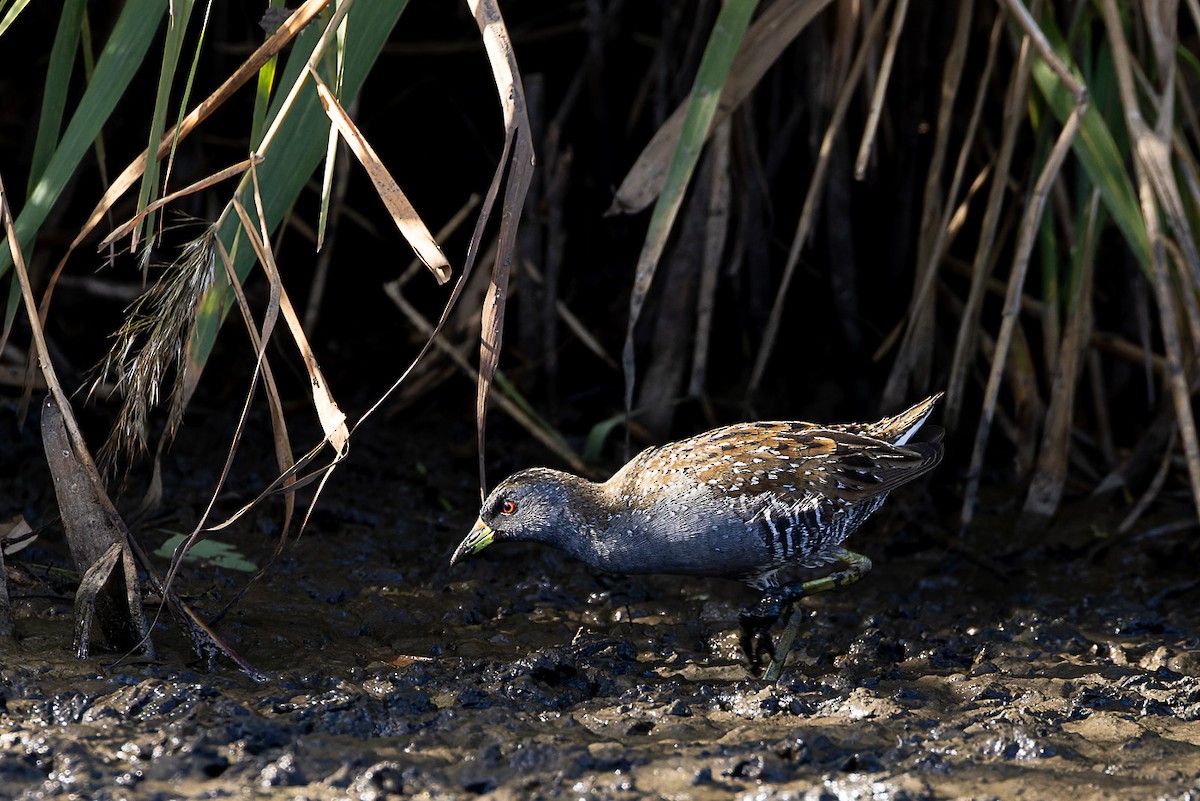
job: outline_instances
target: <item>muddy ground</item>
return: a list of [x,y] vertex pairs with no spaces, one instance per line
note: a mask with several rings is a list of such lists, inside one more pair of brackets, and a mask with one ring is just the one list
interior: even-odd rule
[[[947,472],[901,493],[850,544],[872,557],[876,569],[856,587],[805,601],[812,614],[783,682],[774,687],[746,676],[737,645],[737,612],[754,597],[738,583],[672,578],[599,576],[557,553],[533,546],[496,546],[450,572],[446,559],[475,517],[470,424],[436,428],[443,441],[466,443],[409,454],[401,427],[360,439],[319,505],[311,526],[218,630],[268,679],[257,684],[222,658],[209,670],[166,619],[154,629],[159,660],[123,659],[99,643],[88,662],[69,657],[72,584],[65,548],[53,527],[8,565],[18,638],[0,643],[0,797],[8,799],[391,798],[942,799],[1200,799],[1200,589],[1196,589],[1197,531],[1155,530],[1194,513],[1169,493],[1128,537],[1114,534],[1124,504],[1074,502],[1047,535],[1022,544],[1011,534],[1017,501],[1010,490],[992,488],[984,516],[963,539],[954,530],[954,476]],[[164,480],[175,510],[137,534],[148,548],[192,524],[222,457],[216,448],[201,460],[181,447]],[[37,443],[26,437],[7,445],[23,467],[4,466],[4,503],[50,522],[53,501],[37,463]],[[247,573],[207,563],[189,563],[179,587],[197,609],[213,612],[245,582]],[[253,561],[266,559],[278,521],[277,508],[254,514],[222,536]],[[263,473],[242,474],[219,505],[229,511],[258,489]],[[498,474],[527,458],[523,451],[495,465]],[[501,437],[491,443],[498,455],[515,452]]]

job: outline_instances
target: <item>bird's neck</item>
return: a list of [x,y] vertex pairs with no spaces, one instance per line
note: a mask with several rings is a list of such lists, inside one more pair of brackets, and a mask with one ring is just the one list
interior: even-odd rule
[[564,474],[563,483],[570,501],[560,505],[561,523],[563,528],[583,532],[590,522],[605,515],[604,495],[602,491],[603,485],[569,474]]
[[560,478],[563,494],[555,508],[557,517],[551,525],[539,531],[533,532],[529,539],[556,547],[581,560],[596,565],[597,551],[597,542],[607,528],[614,511],[607,501],[604,486],[570,474],[563,473]]

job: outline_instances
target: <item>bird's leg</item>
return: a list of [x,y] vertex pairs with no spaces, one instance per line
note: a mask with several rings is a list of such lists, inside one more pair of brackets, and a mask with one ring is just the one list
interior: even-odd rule
[[861,579],[872,568],[871,560],[864,555],[840,548],[831,555],[845,564],[845,568],[816,579],[786,585],[767,591],[759,603],[742,613],[742,647],[749,661],[751,672],[757,675],[763,653],[770,655],[770,663],[764,678],[772,682],[779,680],[785,661],[795,639],[803,619],[803,610],[797,608],[788,621],[779,639],[780,647],[777,652],[770,639],[768,630],[787,608],[803,597],[850,585]]
[[[776,683],[779,679],[788,655],[791,651],[803,620],[808,611],[805,607],[797,604],[792,607],[792,612],[779,637],[778,650],[774,652],[764,677],[767,682]],[[777,659],[776,654],[781,654]]]
[[[869,557],[840,547],[834,555],[837,559],[845,564],[845,568],[831,573],[823,577],[798,584],[799,593],[790,600],[794,601],[805,596],[847,586],[857,582],[871,570],[872,563]],[[773,657],[764,676],[765,681],[774,683],[780,679],[785,662],[800,628],[802,617],[797,608],[797,614],[793,614],[780,636],[780,648],[777,657]],[[789,590],[797,585],[789,585],[780,589]]]

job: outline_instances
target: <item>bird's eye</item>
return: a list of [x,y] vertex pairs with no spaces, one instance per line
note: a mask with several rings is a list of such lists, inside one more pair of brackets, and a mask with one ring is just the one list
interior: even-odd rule
[[514,501],[507,499],[501,503],[501,512],[506,515],[510,515],[516,512],[517,507]]

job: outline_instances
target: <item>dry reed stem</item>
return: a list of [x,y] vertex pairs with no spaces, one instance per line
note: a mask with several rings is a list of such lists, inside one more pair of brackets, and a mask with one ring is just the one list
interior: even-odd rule
[[[955,35],[944,67],[934,146],[924,188],[913,294],[909,301],[908,313],[874,355],[876,361],[890,348],[893,337],[902,331],[903,337],[882,395],[882,404],[885,408],[900,407],[910,385],[923,393],[929,385],[933,350],[931,346],[935,327],[935,304],[929,302],[943,252],[953,237],[949,228],[955,204],[978,128],[987,85],[994,68],[1002,23],[1000,17],[994,23],[975,101],[963,137],[953,175],[943,201],[940,197],[943,171],[951,136],[955,129],[953,111],[971,38],[974,3],[960,4]],[[966,207],[975,192],[975,181],[962,204],[964,218]]]
[[[309,0],[301,6],[219,87],[189,113],[181,122],[164,133],[155,155],[155,159],[161,159],[168,153],[173,145],[187,136],[205,119],[219,107],[248,80],[256,75],[261,67],[277,54],[328,5],[329,0]],[[69,247],[67,255],[74,251],[93,230],[121,196],[140,178],[146,167],[148,156],[148,149],[132,161],[108,188]]]
[[[819,97],[817,102],[824,106],[831,100],[834,89],[843,83],[848,69],[853,60],[855,43],[857,36],[867,23],[866,21],[872,13],[872,3],[861,3],[856,0],[838,0],[832,13],[834,19],[829,27],[828,40],[828,67],[820,77],[821,82],[830,94]],[[869,64],[866,81],[869,87],[872,83],[875,73]]]
[[[540,425],[515,402],[502,393],[496,393],[490,397],[495,405],[580,475],[592,475],[593,471],[562,437]],[[387,295],[418,330],[429,337],[429,341],[452,360],[457,368],[469,378],[475,378],[477,372],[460,350],[446,340],[403,295],[401,288],[395,284],[389,284],[384,287]]]
[[[985,164],[972,182],[957,208],[947,208],[942,218],[946,223],[939,228],[939,248],[941,255],[937,259],[932,273],[925,273],[914,297],[923,297],[921,305],[910,304],[910,309],[922,310],[930,301],[926,295],[933,290],[943,265],[956,270],[962,275],[970,278],[971,270],[945,254],[957,237],[969,216],[970,207],[979,190],[985,185],[991,173],[991,165]],[[873,353],[872,360],[879,362],[904,334],[912,339],[908,332],[910,317],[906,316],[899,320]],[[907,371],[892,370],[902,379],[907,377]],[[904,388],[900,386],[900,398],[905,396]],[[931,347],[930,341],[924,343],[923,348]],[[910,341],[904,348],[914,347]],[[918,357],[921,351],[918,346]],[[900,354],[896,361],[900,361]]]
[[[935,261],[932,272],[925,272],[913,296],[923,298],[921,305],[910,303],[910,309],[915,309],[914,315],[930,303],[929,295],[933,290],[944,266],[954,268],[969,279],[972,270],[946,254],[969,217],[970,207],[979,191],[986,183],[991,173],[991,164],[985,164],[972,182],[958,207],[946,209],[942,219],[946,221],[940,228],[938,234],[940,255]],[[904,349],[916,348],[916,358],[920,359],[925,349],[931,348],[932,338],[932,328],[928,340],[917,339],[917,334],[908,334],[911,315],[907,315],[899,320],[873,353],[872,360],[878,361],[884,358],[888,351],[905,337],[907,344],[901,342]],[[893,374],[897,376],[897,390],[901,399],[907,395],[903,383],[912,368],[897,370],[894,363]],[[899,353],[895,362],[902,360]],[[889,388],[893,380],[889,377]],[[934,307],[929,305],[930,313]]]
[[1058,510],[1068,474],[1071,430],[1076,397],[1077,379],[1088,341],[1092,324],[1092,301],[1097,233],[1095,228],[1100,208],[1100,190],[1093,189],[1083,241],[1085,250],[1080,259],[1080,276],[1069,303],[1069,314],[1053,370],[1049,405],[1043,424],[1043,434],[1037,462],[1022,512],[1023,526],[1039,528]]
[[[943,282],[939,282],[937,289],[939,301],[955,320],[961,320],[964,308],[963,301]],[[1003,408],[997,408],[995,420],[1001,431],[1008,439],[1015,451],[1022,439],[1018,427],[1008,416]],[[978,362],[987,364],[991,364],[995,351],[995,341],[986,329],[981,329],[977,340]],[[980,389],[986,385],[986,377],[977,368],[972,371],[972,375]]]
[[[779,0],[766,8],[747,30],[735,57],[711,123],[708,135],[741,104],[783,52],[807,26],[832,0]],[[640,154],[618,188],[608,214],[632,214],[647,208],[662,191],[671,159],[682,133],[687,106],[686,101],[676,108],[667,121],[660,127]]]
[[1031,43],[1037,50],[1039,55],[1047,64],[1063,84],[1075,96],[1077,103],[1086,96],[1086,87],[1071,71],[1069,67],[1057,56],[1043,32],[1034,19],[1028,8],[1018,0],[1000,0],[1012,15],[1015,20],[1028,37]]
[[695,335],[693,345],[692,366],[687,393],[691,396],[699,397],[705,394],[708,352],[714,314],[715,293],[730,222],[732,189],[730,172],[731,150],[731,124],[726,120],[715,128],[709,152],[712,161],[708,191],[708,206],[705,225],[705,240],[700,269],[700,278],[697,296]]
[[309,71],[327,115],[355,156],[364,167],[379,197],[384,204],[401,234],[441,285],[446,283],[452,274],[448,261],[432,235],[399,185],[315,69]]
[[[1018,481],[1025,482],[1034,468],[1038,440],[1035,436],[1039,423],[1045,417],[1045,405],[1040,393],[1037,368],[1034,361],[1033,354],[1025,329],[1018,316],[1014,322],[1006,363],[1002,370],[1002,381],[1007,380],[1010,393],[1014,419],[1017,426],[1017,433],[1014,439],[1013,473]],[[988,381],[984,381],[985,397]]]
[[[599,338],[586,328],[582,322],[561,299],[554,298],[554,305],[555,315],[580,341],[583,345],[609,367],[615,370],[620,370],[619,364],[608,354]],[[532,261],[523,261],[521,265],[522,271],[538,284],[545,286],[545,279],[541,272]]]
[[[234,295],[255,354],[255,366],[253,371],[247,401],[254,390],[260,369],[265,382],[274,429],[277,458],[281,472],[287,472],[293,465],[292,450],[286,434],[286,422],[282,414],[282,404],[266,354],[266,348],[278,319],[283,289],[278,271],[273,266],[268,273],[269,293],[260,333],[255,327],[252,314],[241,285],[231,273],[232,263],[227,259],[222,259],[227,278],[233,287]],[[239,435],[244,422],[244,416],[235,429],[235,435]],[[278,432],[282,432],[282,443]]]
[[1141,430],[1128,455],[1097,483],[1091,493],[1091,497],[1098,497],[1122,489],[1129,489],[1137,478],[1147,470],[1146,466],[1158,458],[1178,428],[1172,404],[1159,404],[1151,422]]
[[[1171,202],[1167,184],[1171,180],[1169,166],[1161,163],[1161,154],[1155,146],[1160,143],[1142,119],[1133,80],[1132,58],[1121,25],[1120,15],[1114,0],[1102,0],[1102,10],[1106,28],[1112,46],[1115,71],[1130,137],[1134,144],[1134,165],[1140,203],[1151,247],[1151,278],[1159,313],[1160,328],[1168,366],[1167,375],[1189,473],[1194,503],[1200,513],[1200,449],[1191,402],[1191,394],[1175,310],[1176,299],[1165,254],[1164,235],[1160,226],[1160,213],[1165,211],[1170,218],[1172,210],[1162,208],[1164,201]],[[1159,123],[1169,122],[1173,94],[1164,94]],[[1175,232],[1187,238],[1191,234],[1177,228]],[[1174,86],[1168,75],[1166,89]],[[1186,290],[1185,294],[1194,294],[1193,287]]]
[[498,170],[509,170],[497,242],[497,250],[481,317],[480,363],[478,371],[476,409],[481,500],[486,496],[485,439],[488,396],[503,340],[503,325],[508,282],[516,244],[516,232],[532,178],[534,154],[523,86],[513,47],[496,0],[467,0],[481,33],[492,70],[505,122],[505,144]]
[[[275,547],[269,557],[210,621],[213,626],[239,603],[245,592],[263,576],[282,552],[288,537],[295,507],[295,494],[289,490],[296,482],[292,471],[295,463],[281,397],[265,350],[278,316],[278,302],[269,302],[264,317],[261,333],[256,327],[243,287],[237,279],[231,259],[221,246],[223,264],[247,333],[256,356],[255,365],[243,408],[234,432],[234,443],[230,446],[229,461],[242,435],[260,371],[267,397],[272,427],[272,438],[278,467],[282,476],[281,487],[284,497],[284,513]],[[219,483],[213,494],[214,500],[225,480],[227,473],[223,470]],[[172,561],[182,559],[184,552],[177,549]],[[277,292],[273,285],[270,291],[273,297]],[[193,533],[201,533],[198,528]]]
[[819,200],[830,164],[834,140],[841,129],[858,84],[863,74],[872,46],[881,34],[890,0],[882,0],[871,19],[856,57],[848,73],[832,113],[824,135],[783,273],[748,383],[747,396],[754,395],[765,372],[782,320],[788,289],[800,259],[800,255],[814,224]]
[[[20,297],[28,318],[38,364],[50,394],[50,401],[62,435],[71,450],[70,454],[62,454],[85,479],[92,503],[100,507],[101,515],[107,522],[110,536],[117,539],[122,549],[122,559],[127,587],[132,592],[138,585],[137,573],[132,561],[135,557],[146,571],[150,572],[149,564],[108,497],[95,462],[80,430],[72,408],[57,376],[39,316],[3,181],[0,176],[0,212],[20,292]],[[139,621],[144,637],[134,648],[144,648],[148,655],[154,651],[139,608],[129,610],[135,621]],[[67,528],[72,550],[88,544],[78,542],[70,535],[75,527],[68,523]],[[236,659],[237,655],[214,638],[213,643]],[[178,601],[164,592],[164,601]]]
[[863,180],[873,148],[876,134],[894,63],[895,55],[907,15],[909,0],[898,0],[893,16],[893,20],[879,68],[879,75],[875,81],[867,119],[855,164],[855,179]]
[[158,199],[144,208],[112,231],[98,244],[97,249],[103,249],[112,245],[118,240],[129,234],[145,217],[179,198],[207,189],[231,177],[243,174],[253,166],[262,162],[262,157],[253,153],[249,158],[199,180],[183,188]]
[[[1096,349],[1112,355],[1131,364],[1146,367],[1156,375],[1166,374],[1166,361],[1164,356],[1148,351],[1146,347],[1135,344],[1112,332],[1092,330],[1089,337],[1089,344]],[[1022,294],[1021,303],[1023,312],[1040,318],[1045,312],[1045,305],[1042,301],[1027,294]],[[954,259],[948,259],[945,263],[948,270],[969,278],[972,272],[970,267]],[[1005,292],[1005,284],[997,279],[989,277],[986,287],[988,294],[1004,297]]]
[[[996,350],[986,388],[972,455],[966,478],[961,521],[964,528],[971,522],[991,423],[998,399],[1004,365],[1020,311],[1020,300],[1030,257],[1048,195],[1078,131],[1087,105],[1086,94],[1081,91],[1076,97],[1076,105],[1064,123],[1057,139],[1034,185],[1022,217],[997,341]],[[1021,62],[1027,63],[1028,44],[1030,40],[1027,36],[1022,45]]]
[[1094,426],[1100,452],[1104,459],[1106,468],[1111,471],[1117,463],[1116,449],[1108,406],[1109,395],[1104,380],[1104,376],[1099,354],[1096,348],[1088,351],[1089,386]]
[[1117,527],[1117,532],[1124,535],[1135,525],[1137,521],[1159,495],[1169,475],[1173,460],[1177,431],[1172,431],[1169,441],[1163,451],[1161,461],[1151,481],[1134,506]]
[[[332,445],[341,459],[348,453],[350,435],[346,422],[346,416],[339,407],[318,364],[317,359],[289,296],[283,287],[282,280],[267,238],[265,220],[261,206],[257,208],[257,215],[262,226],[259,232],[253,231],[251,218],[240,202],[235,199],[233,204],[249,241],[270,281],[272,300],[277,299],[279,309],[305,365],[313,404],[327,441]],[[256,185],[255,198],[259,196]]]
[[974,353],[972,342],[978,329],[986,280],[990,275],[989,265],[1009,181],[1018,132],[1025,122],[1025,107],[1030,76],[1030,45],[1025,38],[1019,49],[1018,58],[1012,69],[1004,104],[1000,146],[993,162],[992,182],[983,217],[972,269],[971,283],[956,338],[947,385],[943,419],[948,429],[956,428],[963,404],[963,390]]
[[10,205],[2,177],[0,177],[0,207],[7,243],[11,254],[20,292],[20,297],[28,317],[37,363],[50,394],[60,411],[66,431],[77,456],[89,472],[95,474],[98,481],[99,473],[80,430],[68,398],[61,385],[56,374],[43,327],[34,298],[22,251],[16,234]]

